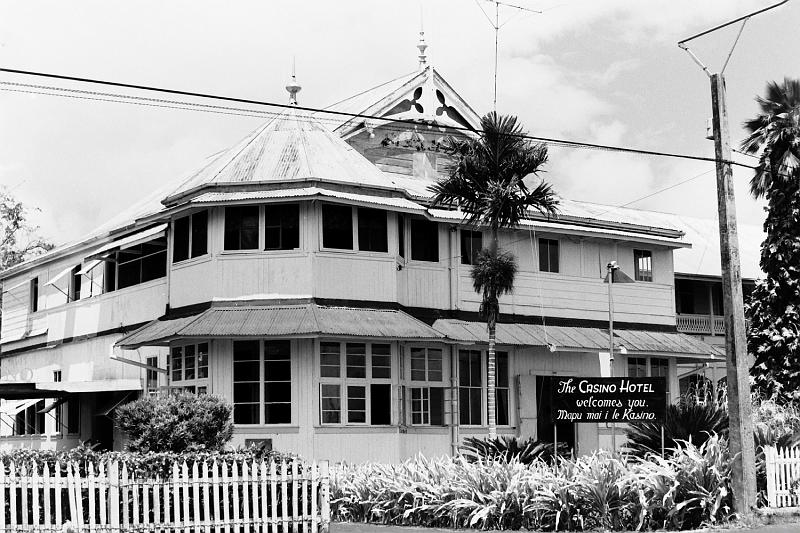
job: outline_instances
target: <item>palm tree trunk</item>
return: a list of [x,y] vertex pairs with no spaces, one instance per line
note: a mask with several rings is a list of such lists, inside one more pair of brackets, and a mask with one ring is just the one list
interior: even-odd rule
[[496,354],[495,350],[496,340],[496,326],[492,320],[488,327],[489,338],[488,347],[487,393],[487,405],[488,427],[489,438],[493,439],[497,437],[496,419]]
[[[487,323],[488,331],[487,382],[487,407],[488,427],[489,439],[497,438],[496,417],[496,318],[495,313],[499,314],[496,298],[493,294],[494,299]],[[495,256],[498,252],[499,243],[498,228],[491,228],[490,251]]]

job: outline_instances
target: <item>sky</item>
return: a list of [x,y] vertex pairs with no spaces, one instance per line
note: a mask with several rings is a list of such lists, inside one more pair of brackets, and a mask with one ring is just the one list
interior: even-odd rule
[[[288,100],[284,87],[295,62],[302,106],[322,107],[416,69],[418,34],[422,18],[429,60],[480,115],[493,109],[494,31],[484,13],[494,16],[495,5],[485,0],[339,1],[287,1],[55,2],[0,0],[0,67],[52,73],[284,103]],[[527,131],[533,135],[713,157],[713,143],[704,137],[711,112],[709,78],[676,43],[681,39],[773,3],[761,0],[508,0],[543,13],[538,14],[500,5],[497,111],[519,116]],[[13,92],[2,82],[53,83],[0,72],[0,182],[27,205],[40,209],[33,217],[44,235],[58,244],[76,240],[141,198],[201,166],[206,157],[231,146],[262,123],[264,119]],[[552,147],[545,177],[566,198],[709,218],[716,217],[714,163],[567,148]],[[726,70],[731,136],[734,147],[745,137],[741,123],[759,111],[753,97],[763,93],[767,81],[800,76],[800,3],[796,0],[748,21]],[[740,27],[734,26],[689,43],[712,72],[720,70]],[[753,171],[736,167],[734,174],[740,223],[758,225],[763,222],[763,205],[750,197],[747,184]],[[695,176],[699,177],[658,194],[652,194]],[[750,164],[755,160],[735,154],[735,160]]]

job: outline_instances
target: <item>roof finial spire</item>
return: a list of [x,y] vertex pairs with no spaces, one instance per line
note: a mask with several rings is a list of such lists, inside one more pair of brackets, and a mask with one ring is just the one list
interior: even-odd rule
[[298,83],[296,79],[295,66],[295,59],[293,56],[292,69],[292,73],[291,78],[285,88],[289,92],[290,98],[290,104],[297,105],[297,93],[301,91],[302,87]]
[[427,65],[426,50],[428,46],[425,42],[424,34],[423,15],[423,8],[420,4],[420,28],[419,35],[420,37],[417,46],[419,53],[418,60],[419,58],[419,70],[421,71],[425,69]]

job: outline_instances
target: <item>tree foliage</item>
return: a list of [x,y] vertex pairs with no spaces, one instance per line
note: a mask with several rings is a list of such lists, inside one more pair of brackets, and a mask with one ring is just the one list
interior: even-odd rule
[[222,398],[211,395],[196,395],[187,393],[164,396],[148,396],[122,406],[117,411],[117,426],[129,436],[128,450],[135,452],[161,452],[214,451],[221,450],[232,436],[232,406]]
[[55,246],[38,235],[38,227],[30,223],[29,216],[31,210],[15,198],[7,188],[3,187],[0,190],[0,272],[26,260],[51,250]]
[[756,358],[751,373],[757,388],[764,397],[776,395],[783,400],[800,399],[800,80],[787,79],[781,83],[773,82],[768,84],[765,97],[756,97],[761,113],[744,124],[750,135],[741,143],[744,150],[759,157],[759,163],[751,182],[751,191],[756,198],[764,198],[767,202],[767,215],[764,225],[766,239],[762,244],[760,265],[766,276],[757,283],[746,309],[750,324],[748,335],[748,350]]

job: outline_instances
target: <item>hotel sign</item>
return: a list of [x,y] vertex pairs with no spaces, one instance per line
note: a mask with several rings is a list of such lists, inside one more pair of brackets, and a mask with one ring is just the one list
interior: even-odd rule
[[666,378],[635,378],[623,377],[615,378],[559,376],[552,378],[551,417],[552,423],[647,422],[658,423],[664,420],[666,405]]

